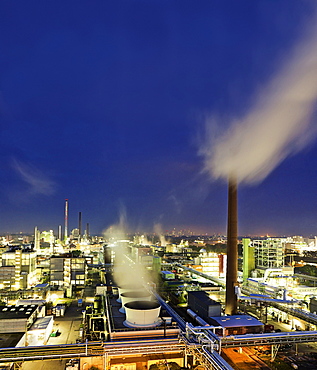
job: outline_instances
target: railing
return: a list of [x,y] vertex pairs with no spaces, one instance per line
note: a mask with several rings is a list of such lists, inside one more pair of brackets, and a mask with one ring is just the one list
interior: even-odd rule
[[254,334],[249,334],[243,335],[229,336],[222,338],[221,343],[221,347],[236,347],[251,346],[266,345],[287,344],[304,343],[317,341],[317,331],[297,331],[293,332],[276,333]]

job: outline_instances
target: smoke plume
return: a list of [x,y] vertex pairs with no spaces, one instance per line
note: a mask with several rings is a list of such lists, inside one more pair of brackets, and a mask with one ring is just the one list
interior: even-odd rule
[[219,119],[212,116],[206,120],[206,136],[199,153],[204,157],[204,170],[210,174],[216,179],[220,178],[225,179],[233,175],[239,182],[252,183],[260,182],[282,161],[288,156],[299,151],[309,144],[316,135],[316,130],[311,124],[317,98],[317,30],[315,26],[310,31],[306,40],[298,43],[288,60],[267,86],[260,91],[254,105],[242,119],[229,119],[229,129],[224,132],[216,132],[221,123]]

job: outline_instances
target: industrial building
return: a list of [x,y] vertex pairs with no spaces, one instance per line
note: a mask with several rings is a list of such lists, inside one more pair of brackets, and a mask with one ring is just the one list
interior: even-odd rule
[[29,328],[30,328],[37,318],[45,316],[45,307],[43,306],[32,304],[34,305],[11,305],[0,307],[0,333],[23,333]]
[[53,316],[46,316],[44,317],[37,318],[33,324],[27,332],[25,332],[21,339],[15,347],[34,346],[46,345],[51,334],[52,333],[54,321]]
[[264,324],[260,321],[253,317],[248,315],[233,315],[229,316],[223,316],[209,317],[209,324],[220,327],[222,328],[215,331],[219,335],[227,336],[230,335],[241,335],[250,333],[254,334],[264,332]]
[[54,256],[50,258],[50,281],[51,285],[63,286],[67,288],[74,286],[84,287],[86,279],[87,269],[86,259],[83,257],[72,257],[69,255],[63,255],[61,256]]
[[35,284],[36,280],[36,252],[31,250],[23,250],[21,248],[17,249],[13,249],[5,252],[1,254],[0,279],[0,284],[2,288],[7,288],[11,290],[26,289],[30,287]]
[[218,277],[225,277],[226,275],[226,255],[212,252],[207,252],[203,248],[200,252],[199,257],[195,258],[195,265],[201,265],[201,272],[205,273],[211,276]]
[[252,243],[254,250],[256,269],[260,271],[264,270],[268,268],[281,268],[284,264],[284,253],[285,247],[280,238],[269,238],[262,240],[253,240]]
[[187,304],[190,309],[196,313],[208,323],[210,317],[215,316],[221,316],[221,304],[209,298],[209,295],[204,291],[187,291],[188,297]]

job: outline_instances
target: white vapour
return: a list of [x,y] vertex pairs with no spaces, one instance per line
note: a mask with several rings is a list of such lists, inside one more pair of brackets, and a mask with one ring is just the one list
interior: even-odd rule
[[154,225],[154,232],[157,233],[160,239],[161,246],[166,246],[168,243],[163,232],[161,224],[157,223],[155,224]]
[[283,160],[288,156],[297,152],[305,147],[316,136],[316,130],[311,123],[317,99],[317,30],[315,26],[306,41],[299,43],[283,69],[274,77],[269,85],[260,92],[255,104],[245,117],[241,119],[232,119],[228,131],[219,134],[215,132],[219,122],[214,116],[206,120],[206,137],[199,153],[204,156],[204,170],[211,174],[213,178],[226,178],[233,176],[240,182],[253,183],[261,181]]
[[115,253],[113,277],[116,284],[120,287],[128,285],[133,290],[139,290],[149,281],[145,267],[140,262],[135,260],[131,254],[131,245],[127,237],[127,228],[126,213],[124,209],[122,209],[120,215],[120,219],[119,223],[108,228],[104,233],[105,237],[111,242],[111,247]]

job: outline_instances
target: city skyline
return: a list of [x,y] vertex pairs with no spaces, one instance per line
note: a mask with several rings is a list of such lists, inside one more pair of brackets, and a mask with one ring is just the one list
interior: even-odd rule
[[[213,149],[214,143],[206,141],[206,122],[217,116],[218,126],[210,135],[223,135],[231,124],[248,116],[259,96],[264,97],[268,86],[286,67],[294,52],[305,43],[316,17],[316,6],[313,1],[289,2],[285,0],[263,2],[226,0],[221,2],[166,1],[97,1],[93,4],[57,1],[52,4],[1,1],[0,112],[1,152],[0,233],[32,232],[35,226],[42,230],[56,229],[64,223],[64,200],[69,198],[69,230],[78,227],[78,213],[82,211],[83,227],[89,222],[91,234],[99,234],[118,222],[121,214],[125,214],[129,231],[154,232],[158,226],[164,231],[173,228],[194,230],[198,233],[226,234],[227,186],[225,179],[214,179],[206,170],[204,148]],[[285,142],[280,160],[273,164],[268,173],[255,184],[242,183],[239,187],[239,235],[317,235],[316,194],[317,177],[314,170],[317,164],[317,147],[315,137],[316,102],[312,97],[308,116],[309,127]],[[286,109],[306,97],[307,88]],[[255,148],[250,146],[247,156],[252,157]]]

